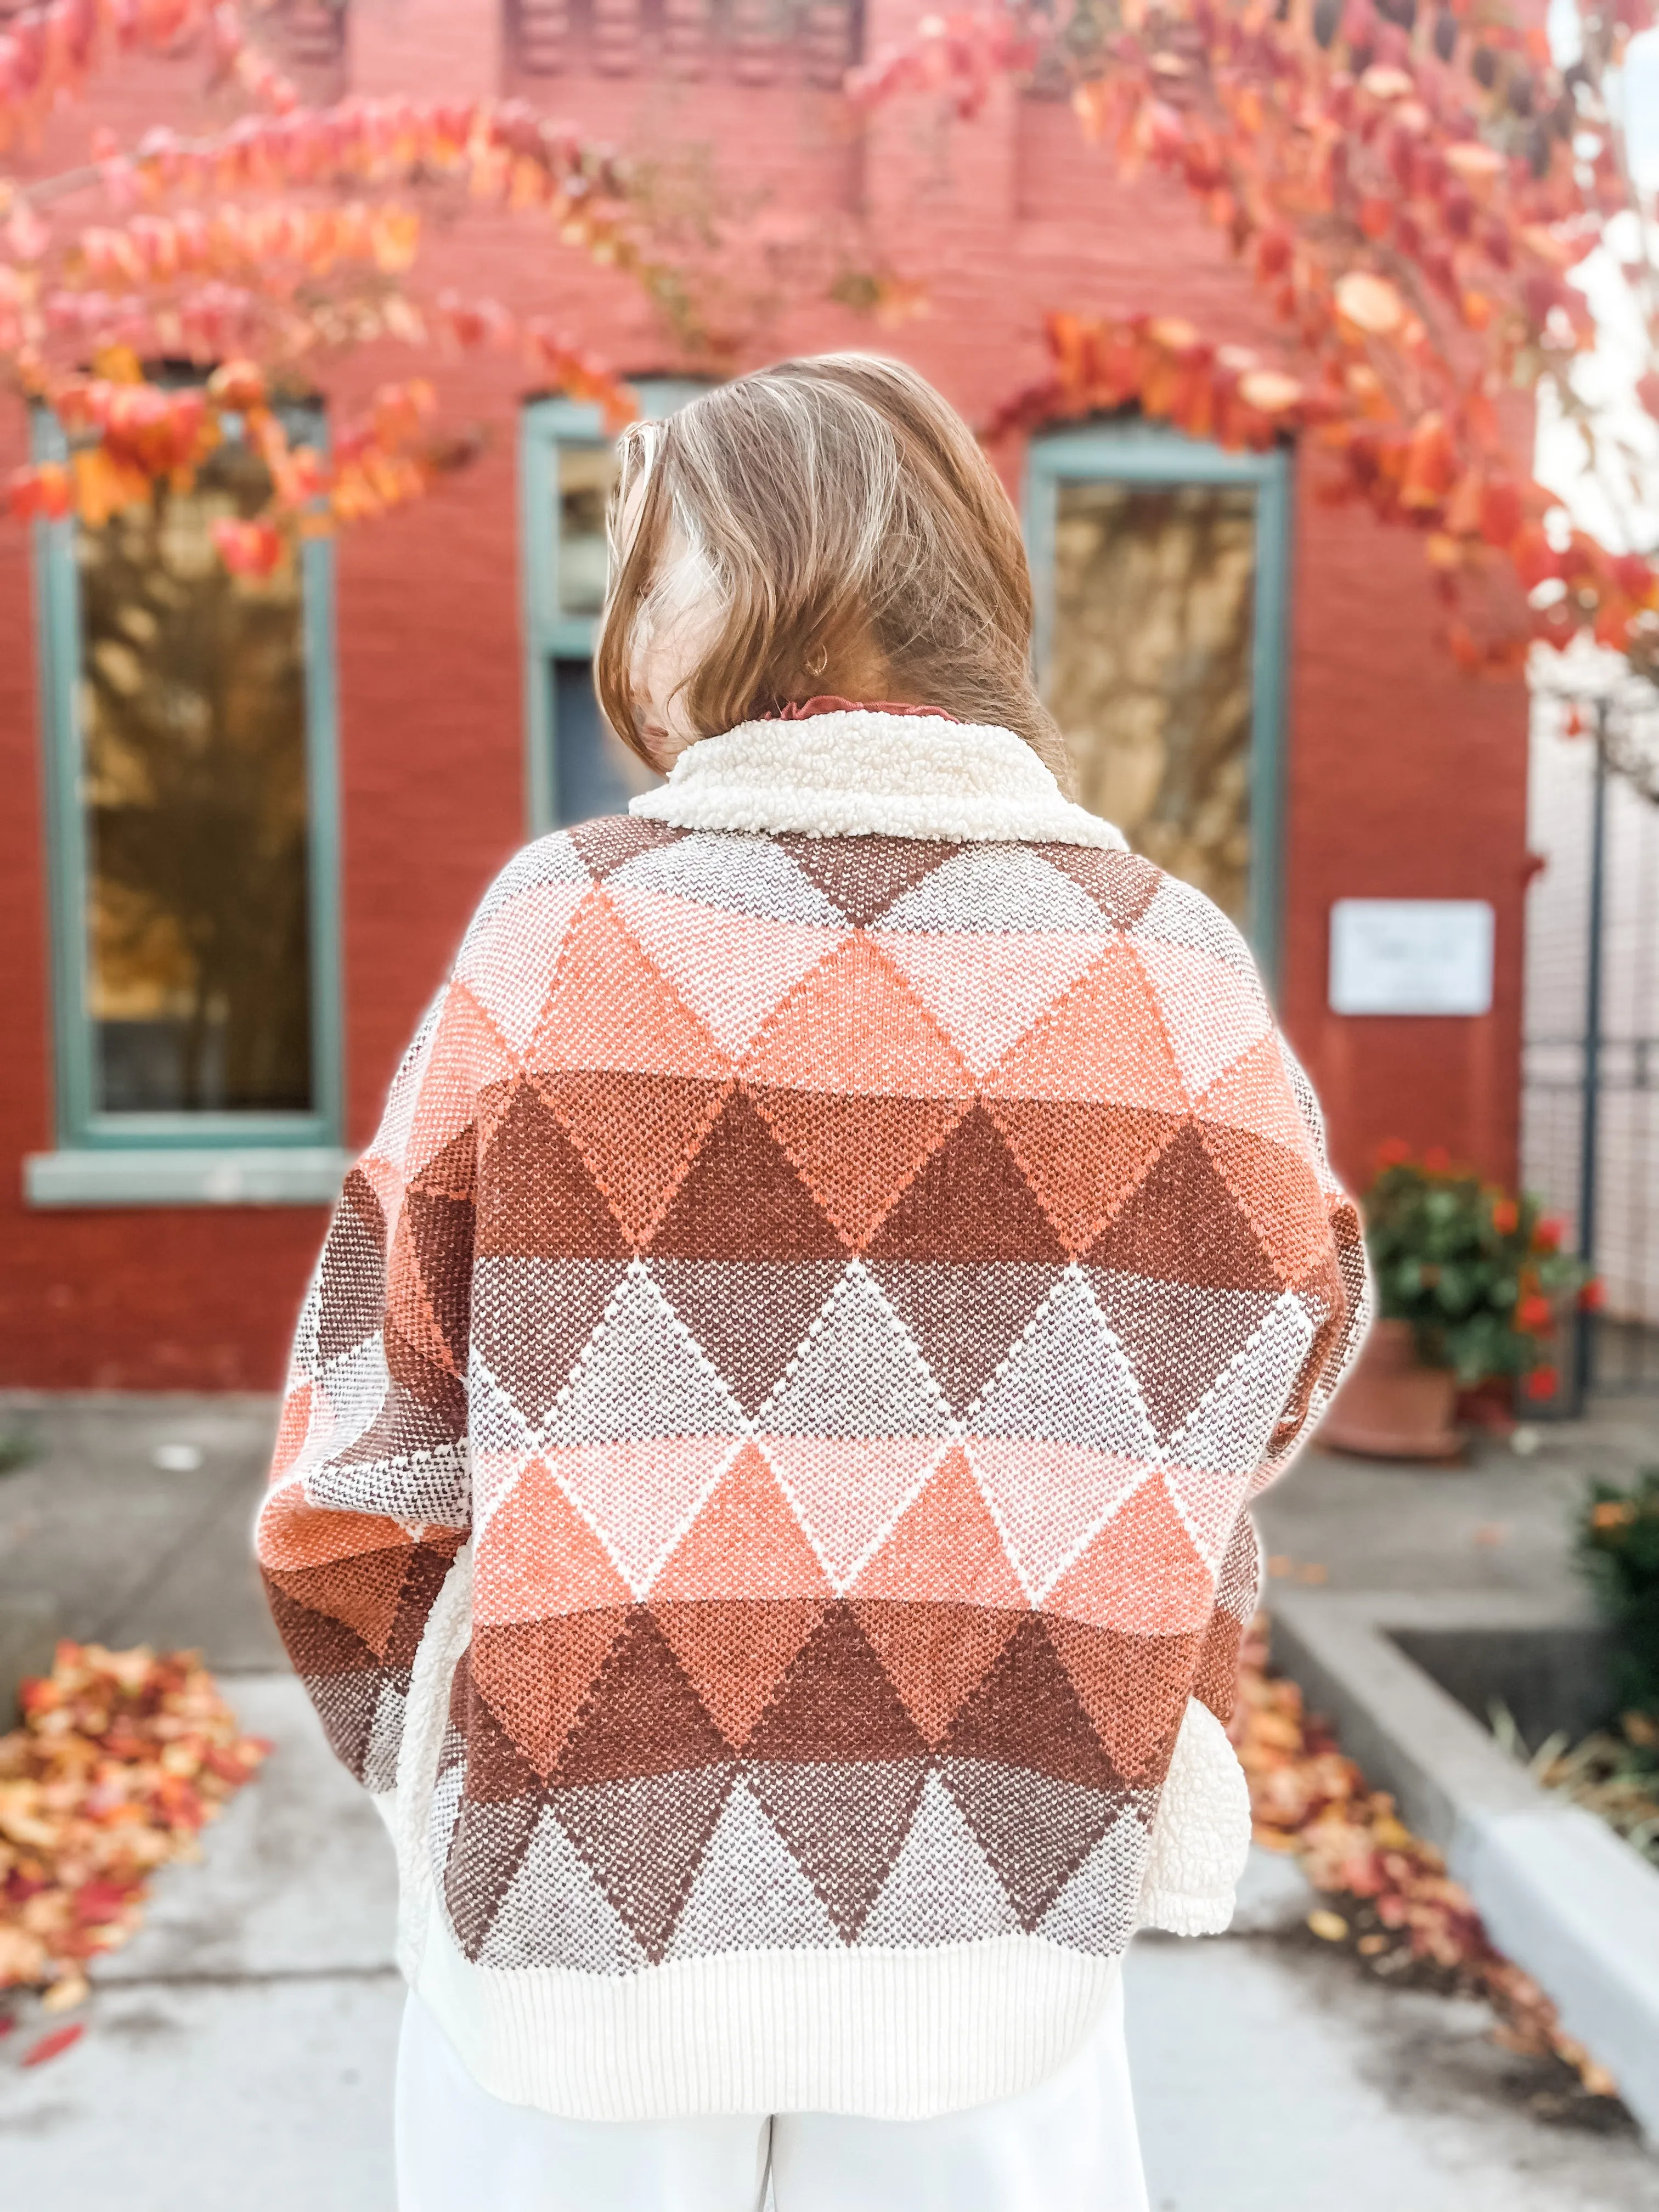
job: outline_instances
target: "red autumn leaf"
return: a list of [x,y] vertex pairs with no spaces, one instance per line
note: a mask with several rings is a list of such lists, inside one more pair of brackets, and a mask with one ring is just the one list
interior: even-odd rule
[[1611,563],[1612,572],[1620,589],[1630,599],[1640,604],[1647,602],[1653,594],[1656,580],[1656,573],[1650,562],[1642,556],[1632,554],[1616,556]]
[[1511,545],[1524,519],[1519,489],[1509,479],[1488,480],[1480,493],[1479,528],[1481,536],[1487,544],[1501,550]]
[[1287,230],[1273,229],[1264,232],[1258,241],[1256,260],[1259,272],[1264,279],[1277,277],[1290,267],[1293,253],[1293,241]]
[[1531,591],[1545,581],[1559,577],[1562,562],[1540,526],[1530,522],[1522,527],[1508,549],[1510,559],[1523,588]]
[[82,1883],[73,1894],[72,1905],[77,1918],[88,1924],[97,1924],[115,1918],[131,1900],[133,1893],[131,1887],[105,1880],[94,1879]]
[[72,2022],[53,2030],[38,2040],[23,2056],[19,2063],[23,2067],[33,2067],[49,2062],[71,2047],[81,2039],[85,2032],[84,2022]]
[[227,568],[234,574],[262,580],[272,574],[282,558],[284,542],[281,532],[270,522],[220,519],[212,525],[211,539]]

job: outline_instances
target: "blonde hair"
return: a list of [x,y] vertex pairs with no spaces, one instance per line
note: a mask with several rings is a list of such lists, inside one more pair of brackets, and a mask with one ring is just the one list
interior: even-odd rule
[[610,510],[611,576],[594,660],[597,696],[614,730],[643,758],[635,657],[641,636],[705,593],[722,609],[708,647],[677,689],[690,725],[703,737],[817,695],[934,707],[966,722],[1000,724],[1024,738],[1069,793],[1072,781],[1062,737],[1036,692],[1030,661],[1034,611],[1029,568],[1015,510],[967,424],[919,374],[897,362],[852,353],[784,362],[702,393],[665,420],[632,424],[621,438],[619,473]]

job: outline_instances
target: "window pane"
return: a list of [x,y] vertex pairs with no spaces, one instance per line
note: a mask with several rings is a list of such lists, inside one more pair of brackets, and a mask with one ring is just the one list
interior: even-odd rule
[[589,660],[572,656],[551,661],[557,813],[562,824],[575,823],[602,815],[626,812],[629,799],[659,781],[638,757],[620,743],[599,712]]
[[558,448],[559,540],[556,566],[560,614],[566,616],[597,615],[602,609],[606,580],[607,556],[605,528],[605,508],[617,465],[613,447],[562,443]]
[[1255,493],[1249,487],[1141,488],[1109,483],[1063,482],[1058,486],[1053,637],[1047,696],[1077,762],[1083,804],[1119,824],[1134,848],[1206,891],[1241,925],[1246,920],[1250,856],[1249,789],[1252,631],[1255,547]]
[[215,520],[255,512],[265,495],[264,465],[243,445],[227,441],[207,462],[189,493],[158,486],[149,503],[120,512],[100,530],[79,529],[76,540],[83,631],[80,695],[88,865],[88,1011],[94,1030],[94,1107],[104,1112],[312,1109],[305,682],[301,580],[291,557],[264,581],[231,576],[210,541]]

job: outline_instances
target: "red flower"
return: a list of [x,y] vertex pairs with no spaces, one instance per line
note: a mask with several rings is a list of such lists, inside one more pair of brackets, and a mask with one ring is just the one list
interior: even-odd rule
[[1514,1232],[1519,1224],[1520,1215],[1518,1205],[1514,1200],[1507,1197],[1500,1199],[1493,1204],[1491,1217],[1493,1228],[1501,1235],[1507,1236]]
[[210,535],[225,565],[234,574],[263,580],[271,575],[282,558],[285,544],[280,532],[267,521],[222,518],[213,523]]
[[1410,1159],[1413,1149],[1406,1140],[1397,1137],[1386,1139],[1378,1146],[1376,1157],[1379,1168],[1384,1170],[1402,1164]]
[[1522,1298],[1516,1310],[1516,1320],[1518,1328],[1531,1333],[1540,1333],[1549,1327],[1553,1317],[1551,1306],[1547,1298],[1537,1292]]
[[1543,1253],[1553,1253],[1559,1249],[1563,1240],[1563,1224],[1555,1217],[1544,1217],[1540,1219],[1534,1227],[1532,1241],[1534,1249]]
[[1583,1285],[1578,1295],[1578,1304],[1581,1310],[1589,1312],[1597,1312],[1602,1310],[1606,1303],[1605,1284],[1598,1278],[1593,1278]]
[[1553,1366],[1545,1365],[1534,1370],[1525,1377],[1524,1387],[1525,1395],[1530,1399],[1542,1400],[1553,1396],[1559,1387],[1559,1379],[1558,1371]]

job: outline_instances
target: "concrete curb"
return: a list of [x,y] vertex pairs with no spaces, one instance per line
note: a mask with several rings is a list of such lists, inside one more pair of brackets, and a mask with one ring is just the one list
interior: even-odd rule
[[1566,2029],[1613,2073],[1651,2145],[1659,2149],[1659,1873],[1590,1814],[1553,1800],[1502,1753],[1480,1724],[1391,1640],[1390,1632],[1448,1628],[1547,1631],[1582,1625],[1583,1616],[1509,1594],[1297,1593],[1273,1595],[1273,1662],[1301,1686],[1309,1705],[1334,1723],[1345,1749],[1376,1784],[1392,1791],[1409,1822],[1445,1852],[1451,1871],[1468,1888],[1498,1946],[1535,1978],[1556,2003]]

